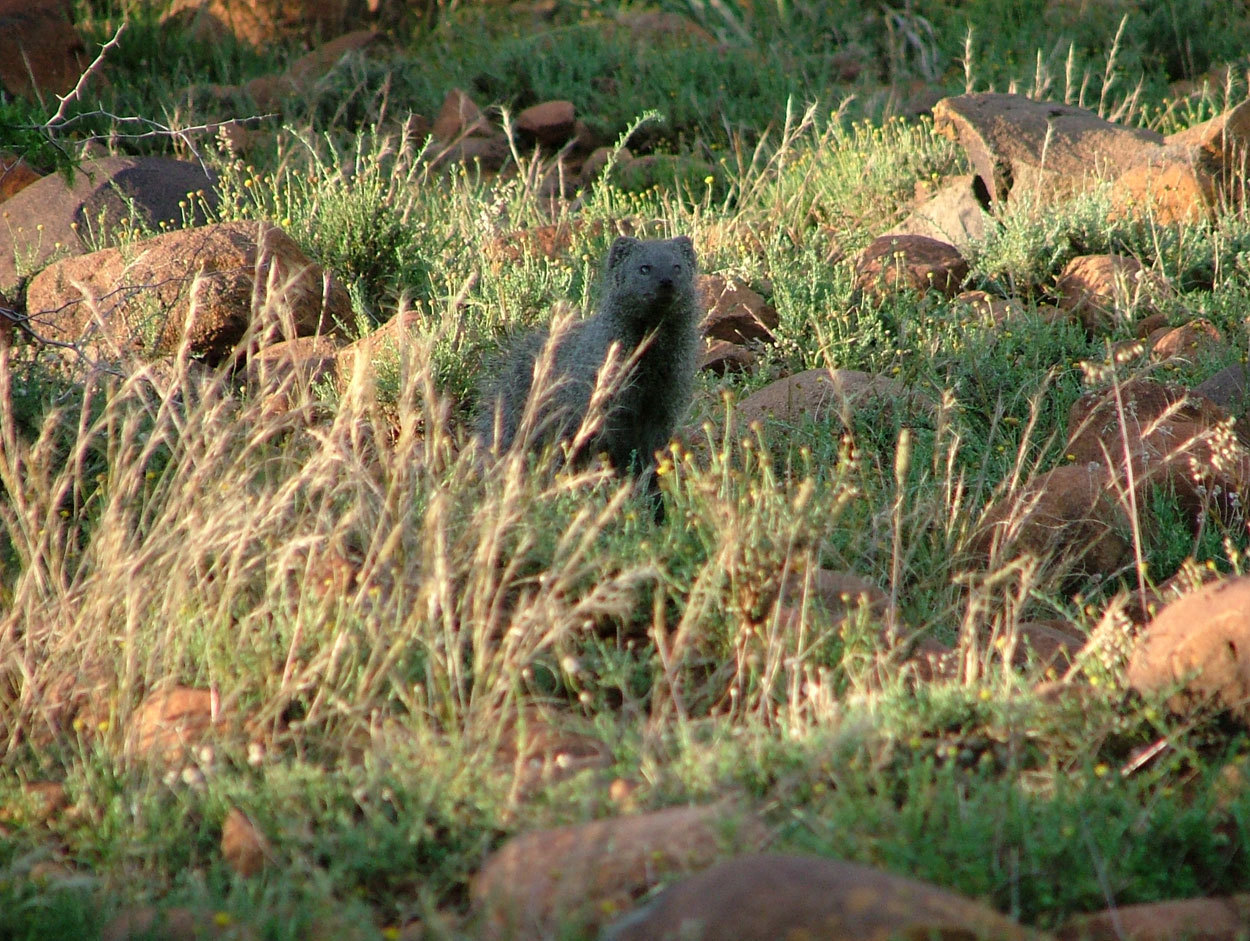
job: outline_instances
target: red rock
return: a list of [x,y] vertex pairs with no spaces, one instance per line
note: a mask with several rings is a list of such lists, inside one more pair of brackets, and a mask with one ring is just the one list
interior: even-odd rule
[[1058,278],[1056,289],[1059,307],[1081,322],[1090,333],[1101,332],[1117,321],[1136,319],[1138,308],[1148,305],[1153,297],[1169,296],[1172,292],[1168,285],[1145,269],[1135,258],[1116,255],[1088,255],[1072,259]]
[[1250,921],[1250,895],[1236,895],[1220,898],[1201,898],[1165,901],[1118,907],[1092,914],[1076,916],[1067,920],[1056,933],[1057,941],[1243,941]]
[[40,92],[47,96],[68,94],[88,65],[83,42],[72,24],[70,4],[64,0],[0,0],[0,87],[11,94],[37,101]]
[[0,153],[0,204],[19,192],[26,187],[39,180],[42,175],[36,172],[22,159],[12,154]]
[[909,289],[919,292],[934,290],[952,297],[960,291],[969,271],[967,262],[953,245],[918,235],[897,235],[876,237],[859,255],[856,262],[856,288],[866,294],[877,296]]
[[511,839],[487,859],[470,886],[473,907],[481,914],[485,937],[525,941],[543,941],[574,925],[588,933],[612,915],[631,907],[633,900],[666,876],[700,869],[715,861],[728,847],[759,847],[767,835],[756,819],[742,816],[724,804],[704,807],[682,807],[526,833]]
[[223,824],[220,850],[224,860],[233,871],[244,877],[250,877],[260,872],[272,854],[268,841],[263,834],[248,817],[236,808],[230,808]]
[[112,157],[84,161],[69,185],[60,173],[42,177],[0,205],[0,291],[13,291],[23,277],[34,275],[56,257],[82,254],[90,249],[86,240],[107,241],[121,220],[137,213],[140,222],[155,230],[171,225],[182,227],[184,218],[194,225],[205,220],[206,212],[218,204],[214,181],[198,163],[162,157]]
[[555,149],[567,143],[574,134],[575,124],[575,109],[573,103],[568,101],[548,101],[525,109],[517,115],[514,127],[524,138],[537,141],[542,146]]
[[1056,102],[1037,102],[1016,94],[978,93],[943,99],[933,109],[935,130],[962,145],[992,202],[996,205],[1023,194],[1050,199],[1074,193],[1140,162],[1146,154],[1163,143],[1163,136],[1152,131],[1113,124],[1087,110]]
[[1127,678],[1130,686],[1143,695],[1155,695],[1181,686],[1181,690],[1169,699],[1170,707],[1182,714],[1212,706],[1225,710],[1244,724],[1250,725],[1250,576],[1241,576],[1210,583],[1166,606],[1143,630],[1129,664]]
[[1159,360],[1182,359],[1193,361],[1205,354],[1215,352],[1224,345],[1224,338],[1218,329],[1207,319],[1198,319],[1174,328],[1161,328],[1157,335],[1153,332],[1149,337],[1152,355]]
[[208,690],[183,687],[175,687],[169,690],[149,695],[132,715],[127,737],[128,746],[132,753],[148,759],[170,763],[176,763],[185,757],[187,753],[205,742],[215,722],[212,693]]
[[[27,311],[47,337],[66,343],[99,343],[105,356],[112,352],[154,357],[174,352],[184,340],[205,363],[218,364],[233,356],[239,343],[255,328],[262,338],[290,328],[295,336],[336,331],[351,320],[351,305],[344,288],[313,265],[285,232],[269,223],[233,222],[170,232],[118,249],[108,249],[54,263],[31,281],[27,293]],[[289,316],[289,324],[253,323],[254,311],[268,317]],[[95,336],[102,325],[104,336]]]
[[914,209],[905,220],[883,235],[909,234],[922,236],[950,244],[961,250],[966,249],[972,242],[983,238],[986,232],[986,216],[989,205],[988,197],[977,178],[970,174],[952,178]]
[[1110,575],[1131,559],[1128,517],[1107,482],[1107,469],[1099,464],[1062,465],[1033,479],[1013,496],[1004,498],[989,508],[970,546],[974,558],[996,567],[1018,557],[1031,557],[1051,567]]
[[771,341],[775,339],[773,331],[780,325],[777,310],[738,278],[712,274],[696,276],[696,285],[699,301],[706,314],[701,326],[702,333],[707,338],[725,340],[735,343],[746,343],[752,341]]
[[745,398],[734,409],[739,428],[747,428],[754,422],[769,418],[794,424],[806,417],[818,423],[837,415],[848,425],[855,409],[867,400],[899,401],[909,399],[924,399],[920,394],[908,391],[897,381],[887,376],[876,376],[856,370],[812,369],[775,381]]
[[718,375],[749,372],[755,365],[755,356],[752,351],[741,345],[724,340],[705,340],[699,363],[699,370]]
[[458,89],[452,89],[446,96],[433,125],[432,133],[435,138],[446,143],[450,143],[464,136],[474,134],[493,134],[494,130],[486,120],[481,110],[466,93]]

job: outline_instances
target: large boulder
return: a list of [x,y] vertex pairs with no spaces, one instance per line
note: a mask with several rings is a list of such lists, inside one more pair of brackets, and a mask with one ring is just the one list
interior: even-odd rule
[[935,129],[964,147],[984,188],[997,208],[1010,197],[1023,194],[1052,196],[1069,195],[1100,180],[1115,177],[1164,143],[1163,136],[1153,131],[1114,124],[1083,108],[1055,102],[1037,102],[1019,94],[977,93],[942,99],[933,109]]
[[67,94],[75,85],[88,64],[83,41],[72,24],[70,3],[65,0],[0,0],[0,88],[11,94],[36,99],[40,93],[46,96]]
[[1110,469],[1110,478],[1119,492],[1126,493],[1131,485],[1140,495],[1156,485],[1169,487],[1193,522],[1210,507],[1226,514],[1235,509],[1250,485],[1250,453],[1237,435],[1230,415],[1208,400],[1181,387],[1144,379],[1135,379],[1115,388],[1088,393],[1073,403],[1069,415],[1068,455],[1077,462],[1100,462]]
[[1175,691],[1168,704],[1180,714],[1210,705],[1225,711],[1246,725],[1250,725],[1250,576],[1241,576],[1210,583],[1168,605],[1146,626],[1130,661],[1127,676],[1130,687],[1147,696]]
[[683,807],[526,833],[511,839],[487,859],[471,885],[471,895],[486,937],[523,941],[555,938],[559,924],[571,923],[587,931],[632,905],[632,901],[666,877],[705,868],[732,849],[757,849],[767,836],[761,824],[722,805]]
[[186,340],[192,354],[213,366],[232,356],[260,313],[271,319],[278,332],[299,336],[330,332],[351,321],[351,305],[345,290],[308,259],[290,237],[272,223],[230,222],[167,233],[127,246],[65,259],[48,267],[31,282],[27,294],[27,312],[34,330],[49,340],[94,348],[100,355],[133,354],[148,358],[171,354]]
[[976,561],[996,566],[1021,557],[1031,558],[1051,569],[1109,575],[1120,569],[1131,557],[1129,520],[1122,503],[1108,483],[1108,470],[1100,464],[1079,463],[1063,465],[1034,478],[1016,492],[995,503],[987,511],[969,547]]
[[884,941],[891,938],[942,939],[949,941],[1041,941],[1043,937],[984,905],[925,882],[844,861],[797,855],[757,854],[730,860],[672,885],[646,907],[619,920],[603,934],[604,941],[766,941],[807,938],[825,941]]
[[0,291],[15,291],[22,278],[32,276],[56,258],[82,254],[111,238],[114,227],[123,226],[156,230],[205,222],[205,210],[218,204],[213,179],[198,163],[163,157],[111,157],[82,162],[69,184],[60,173],[44,176],[3,202],[4,225],[0,225]]

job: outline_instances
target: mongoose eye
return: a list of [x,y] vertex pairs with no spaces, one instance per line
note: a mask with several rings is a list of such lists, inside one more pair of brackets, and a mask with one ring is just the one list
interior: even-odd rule
[[651,270],[651,266],[648,264],[644,264],[639,267],[640,273],[645,274],[649,274]]

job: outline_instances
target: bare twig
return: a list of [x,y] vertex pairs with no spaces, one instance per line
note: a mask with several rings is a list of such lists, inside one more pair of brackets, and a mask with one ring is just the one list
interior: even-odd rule
[[55,114],[43,125],[44,129],[50,131],[65,121],[65,112],[68,106],[80,97],[90,77],[102,67],[104,59],[109,50],[116,47],[119,39],[128,24],[124,20],[118,27],[112,38],[102,46],[100,51],[96,58],[80,76],[74,88],[66,96],[58,96],[60,104]]

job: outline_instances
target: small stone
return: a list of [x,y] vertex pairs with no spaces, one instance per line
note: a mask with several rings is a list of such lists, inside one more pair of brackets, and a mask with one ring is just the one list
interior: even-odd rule
[[733,373],[748,373],[754,367],[756,358],[753,352],[742,345],[724,340],[705,340],[699,363],[699,370],[721,376]]
[[132,716],[127,738],[131,752],[147,759],[169,763],[179,763],[191,751],[206,741],[215,723],[212,693],[208,690],[178,686],[166,691],[150,694],[136,710]]
[[1204,355],[1214,353],[1224,346],[1224,338],[1218,329],[1207,319],[1198,319],[1174,328],[1163,328],[1149,336],[1152,355],[1158,360],[1163,361],[1181,359],[1192,362]]

